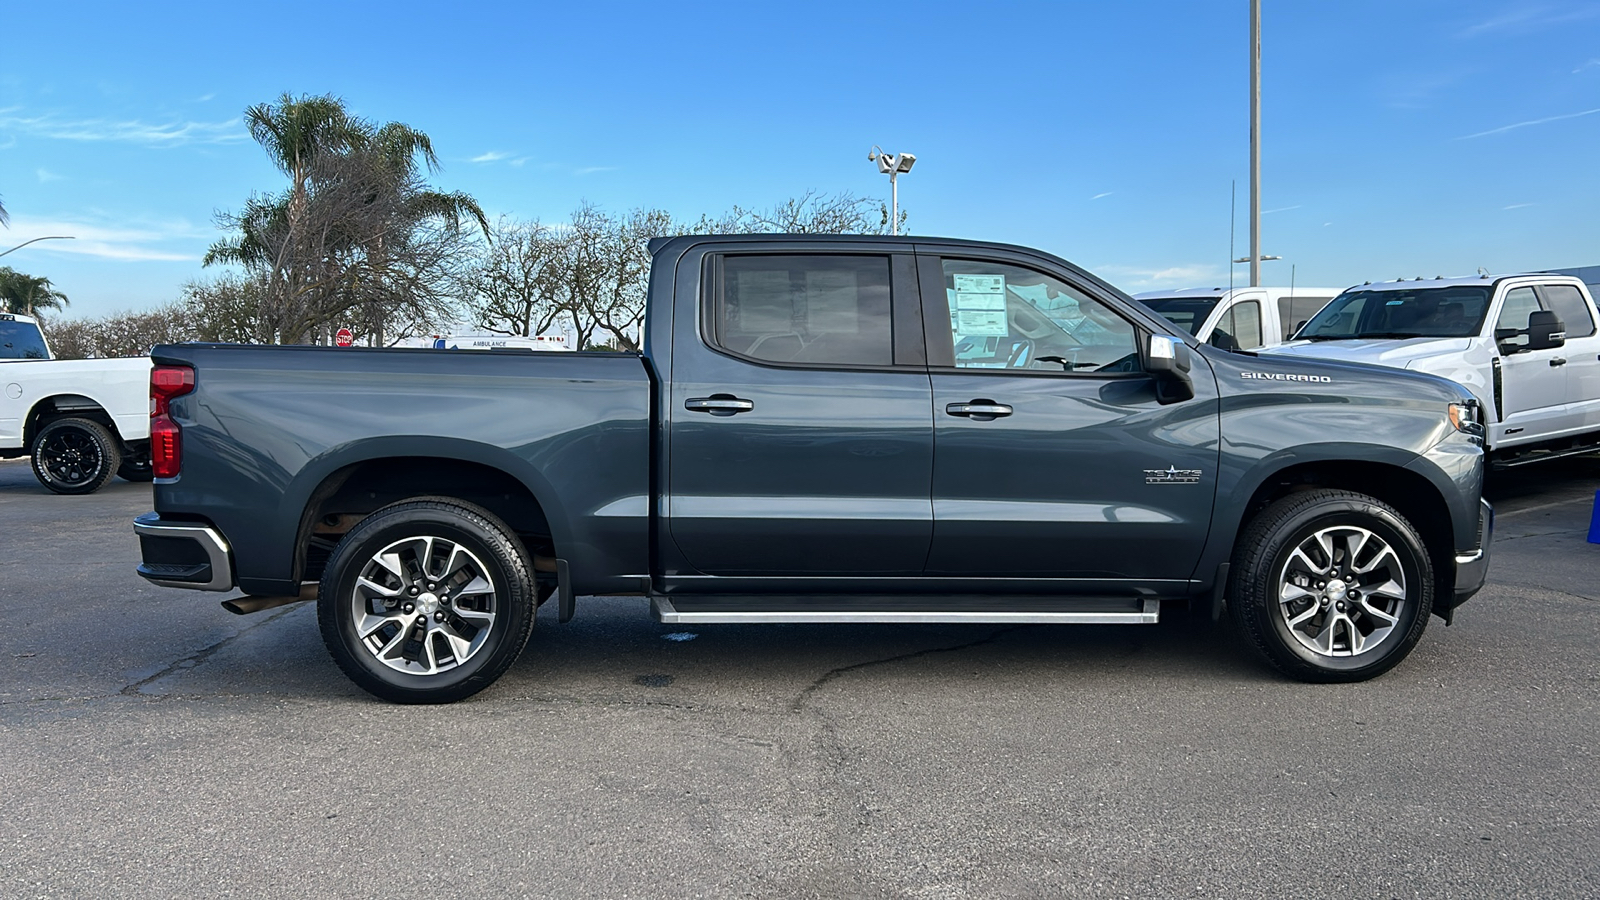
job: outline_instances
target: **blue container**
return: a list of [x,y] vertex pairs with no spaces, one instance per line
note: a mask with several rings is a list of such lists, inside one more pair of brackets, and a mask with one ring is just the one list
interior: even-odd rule
[[1587,540],[1591,543],[1600,544],[1600,491],[1596,491],[1595,503],[1594,505],[1590,527]]

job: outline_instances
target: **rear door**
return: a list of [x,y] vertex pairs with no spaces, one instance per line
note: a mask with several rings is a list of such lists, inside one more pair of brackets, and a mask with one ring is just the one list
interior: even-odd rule
[[902,576],[920,574],[931,538],[932,414],[913,259],[906,244],[796,243],[711,244],[698,263],[703,287],[696,316],[676,305],[672,370],[667,398],[670,450],[666,515],[683,566],[664,572],[677,588],[718,590],[705,576],[812,578]]
[[1197,354],[1193,374],[1197,396],[1189,402],[1158,404],[1153,378],[1141,370],[1137,347],[1145,326],[1115,298],[1072,274],[1023,255],[996,250],[977,254],[954,248],[950,252],[918,255],[933,392],[935,455],[933,471],[934,534],[927,567],[928,575],[1055,580],[1057,590],[1095,592],[1122,581],[1165,582],[1178,591],[1192,574],[1206,538],[1215,491],[1219,447],[1215,381]]
[[1566,331],[1566,342],[1553,359],[1563,359],[1568,426],[1585,431],[1600,431],[1600,339],[1591,305],[1578,288],[1572,285],[1544,285],[1540,288],[1546,307],[1555,311],[1562,321]]

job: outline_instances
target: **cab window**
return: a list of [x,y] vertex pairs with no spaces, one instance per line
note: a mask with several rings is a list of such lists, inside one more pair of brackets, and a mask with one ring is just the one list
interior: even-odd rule
[[1085,373],[1139,371],[1134,326],[1104,304],[1056,278],[1029,269],[997,263],[947,259],[942,262],[955,367],[971,369],[995,369]]
[[765,362],[857,366],[886,366],[892,364],[893,348],[891,321],[890,260],[885,256],[796,254],[792,255],[729,255],[721,258],[721,273],[711,306],[715,344],[732,353]]

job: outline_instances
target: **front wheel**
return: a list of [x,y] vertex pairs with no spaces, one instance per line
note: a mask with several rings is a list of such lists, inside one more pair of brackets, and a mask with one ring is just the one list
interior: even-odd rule
[[34,474],[41,484],[51,491],[60,494],[88,494],[97,491],[111,480],[121,464],[121,454],[117,439],[105,426],[93,420],[80,418],[61,418],[51,422],[42,429],[35,439],[31,456]]
[[516,659],[529,638],[534,621],[534,587],[527,555],[508,527],[487,510],[456,500],[417,500],[384,507],[356,525],[334,549],[319,587],[318,614],[323,639],[339,667],[362,688],[382,699],[402,703],[445,703],[473,695],[496,680]]
[[1265,659],[1288,676],[1307,682],[1354,682],[1378,676],[1401,662],[1417,644],[1426,626],[1434,592],[1433,573],[1428,554],[1414,527],[1393,508],[1375,498],[1347,491],[1315,490],[1290,495],[1266,508],[1246,528],[1235,551],[1228,597],[1235,621]]

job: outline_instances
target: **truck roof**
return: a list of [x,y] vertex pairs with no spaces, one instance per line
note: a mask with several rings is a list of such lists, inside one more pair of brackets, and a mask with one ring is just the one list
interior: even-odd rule
[[1387,291],[1438,288],[1467,285],[1493,287],[1507,280],[1530,278],[1552,283],[1569,283],[1582,286],[1582,281],[1574,276],[1537,272],[1498,275],[1479,275],[1473,276],[1400,279],[1394,281],[1372,282],[1352,286],[1345,290]]
[[1297,296],[1301,294],[1328,295],[1335,295],[1343,291],[1338,288],[1297,285],[1293,287],[1261,286],[1247,286],[1176,289],[1148,291],[1133,295],[1137,300],[1156,299],[1207,298],[1211,297],[1220,298],[1233,294],[1248,292],[1265,292],[1271,297],[1288,296]]

